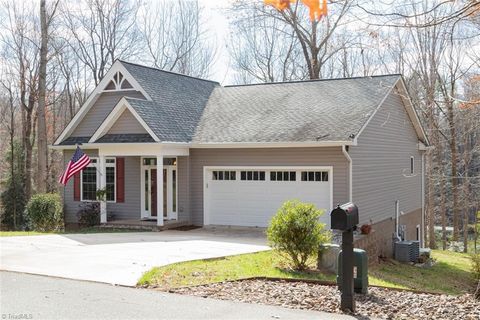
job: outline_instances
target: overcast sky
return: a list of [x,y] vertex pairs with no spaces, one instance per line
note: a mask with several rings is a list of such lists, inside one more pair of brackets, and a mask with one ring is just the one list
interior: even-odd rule
[[210,79],[226,84],[230,83],[232,73],[229,67],[230,63],[230,58],[226,47],[227,41],[227,37],[229,30],[229,25],[228,20],[225,14],[225,10],[233,0],[199,0],[200,4],[205,7],[205,15],[208,26],[209,32],[215,40],[217,44],[217,57]]

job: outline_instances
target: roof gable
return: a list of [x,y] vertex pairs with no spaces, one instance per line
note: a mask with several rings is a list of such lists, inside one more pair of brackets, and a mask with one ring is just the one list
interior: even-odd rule
[[387,94],[399,79],[399,75],[383,76],[328,80],[323,80],[251,85],[223,87],[215,89],[208,103],[194,137],[194,142],[201,143],[266,142],[319,142],[326,141],[351,142]]
[[151,100],[150,96],[124,66],[118,59],[107,72],[94,90],[90,95],[71,121],[54,142],[54,144],[61,144],[62,141],[69,137],[94,105],[103,92],[113,92],[130,91],[134,90],[140,92],[147,100]]
[[128,109],[125,109],[112,125],[106,134],[143,134],[147,133],[148,134],[146,130],[143,126]]

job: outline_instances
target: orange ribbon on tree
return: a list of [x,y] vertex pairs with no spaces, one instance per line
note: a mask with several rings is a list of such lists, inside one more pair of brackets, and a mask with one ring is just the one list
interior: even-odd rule
[[[301,0],[305,6],[309,8],[310,17],[311,21],[320,21],[322,17],[327,15],[327,0]],[[297,0],[264,0],[264,3],[271,6],[280,11],[284,10],[290,6],[290,3],[293,3]]]

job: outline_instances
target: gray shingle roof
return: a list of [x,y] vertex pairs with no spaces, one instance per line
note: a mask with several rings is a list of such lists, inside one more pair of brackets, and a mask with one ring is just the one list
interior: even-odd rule
[[151,134],[106,134],[100,138],[95,142],[100,143],[135,143],[150,142],[154,142],[154,139],[149,135]]
[[232,142],[300,142],[323,141],[351,141],[366,122],[401,75],[392,75],[326,80],[318,80],[222,87],[216,82],[191,77],[121,61],[123,65],[152,99],[152,101],[130,98],[126,98],[135,110],[161,141],[207,143]]
[[356,135],[394,84],[399,79],[399,75],[384,76],[282,83],[221,87],[215,88],[205,109],[193,140],[198,143],[221,142],[296,142],[319,141],[352,141],[351,134]]
[[86,143],[89,141],[90,137],[85,137],[85,136],[83,137],[69,137],[62,141],[59,145],[73,145]]
[[[177,142],[184,142],[191,141],[203,111],[214,88],[220,86],[217,82],[195,78],[188,76],[138,65],[122,61],[122,63],[128,71],[148,94],[152,98],[152,102],[142,101],[133,101],[135,110],[139,113],[152,130],[162,141]],[[132,102],[133,98],[128,100]]]

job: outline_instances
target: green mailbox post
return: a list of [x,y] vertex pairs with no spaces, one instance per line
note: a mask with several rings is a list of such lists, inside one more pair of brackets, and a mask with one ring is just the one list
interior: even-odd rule
[[[355,293],[359,293],[366,294],[368,289],[368,259],[366,251],[361,249],[355,248],[354,251],[354,289]],[[342,275],[342,251],[340,251],[338,256],[337,271],[337,285],[341,291]]]

